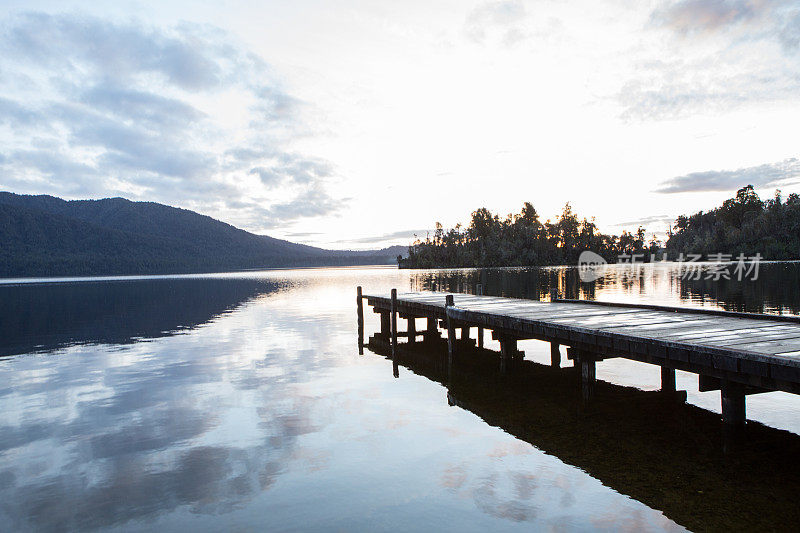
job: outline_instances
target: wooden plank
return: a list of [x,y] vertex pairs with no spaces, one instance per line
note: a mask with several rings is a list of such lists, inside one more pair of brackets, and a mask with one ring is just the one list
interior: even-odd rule
[[789,339],[775,340],[769,341],[755,342],[736,345],[736,350],[767,354],[779,359],[791,359],[791,356],[786,356],[776,355],[782,352],[787,352],[800,350],[800,338],[793,338]]
[[792,331],[788,332],[750,332],[717,337],[708,337],[696,339],[686,339],[690,341],[695,341],[704,345],[717,346],[734,347],[739,344],[746,344],[754,342],[778,341],[788,339],[800,337],[800,331]]
[[699,333],[685,333],[681,335],[667,336],[658,337],[658,339],[667,342],[679,342],[711,346],[722,346],[739,342],[751,342],[754,340],[769,340],[775,338],[798,336],[800,332],[771,332],[745,331],[742,333],[733,333],[725,335],[715,335]]
[[776,324],[758,323],[759,328],[752,328],[752,322],[737,322],[744,319],[733,319],[735,322],[719,322],[726,319],[703,318],[698,320],[688,321],[684,324],[672,323],[661,328],[657,325],[651,325],[639,327],[634,327],[624,330],[625,333],[634,334],[656,339],[673,340],[679,340],[684,337],[689,338],[693,336],[707,338],[728,335],[735,331],[768,327],[787,327]]

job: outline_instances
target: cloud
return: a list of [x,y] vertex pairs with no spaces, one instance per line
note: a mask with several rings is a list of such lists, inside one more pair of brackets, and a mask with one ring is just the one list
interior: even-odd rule
[[326,215],[337,211],[341,206],[339,202],[331,197],[325,191],[320,188],[313,188],[304,192],[288,202],[276,204],[270,207],[268,212],[273,219],[280,220],[291,220],[304,217]]
[[257,220],[259,225],[257,230],[262,231],[278,227],[285,223],[300,219],[334,215],[350,202],[351,198],[334,198],[320,185],[305,189],[290,200],[274,204],[268,207],[263,207],[254,203],[247,208],[253,213],[253,218]]
[[654,224],[672,224],[676,217],[667,215],[652,215],[629,221],[614,224],[615,227],[632,226],[648,226]]
[[526,34],[523,23],[527,15],[523,2],[519,0],[500,0],[487,2],[477,5],[467,16],[464,30],[468,38],[474,42],[481,43],[491,39],[496,40],[506,45],[513,45],[524,39]]
[[800,47],[800,8],[791,15],[786,17],[782,28],[778,36],[779,40],[786,50],[796,52]]
[[251,169],[249,173],[257,175],[264,184],[273,185],[288,182],[294,182],[300,184],[311,184],[332,176],[333,168],[331,164],[324,160],[300,156],[296,154],[280,153],[270,158],[272,164],[268,167],[257,166]]
[[718,72],[714,58],[708,57],[701,60],[675,60],[668,62],[652,62],[642,66],[638,77],[629,81],[622,86],[616,98],[625,106],[621,117],[625,120],[664,120],[681,118],[695,114],[711,114],[724,112],[747,104],[796,99],[800,88],[800,78],[788,77],[768,67],[756,67],[744,72]]
[[656,10],[651,16],[654,22],[667,26],[680,33],[687,34],[698,32],[709,32],[716,31],[735,24],[749,22],[759,18],[763,10],[761,9],[763,2],[744,0],[685,0]]
[[767,1],[753,0],[684,0],[656,8],[650,14],[647,34],[653,40],[646,45],[652,48],[648,59],[641,59],[634,64],[636,74],[624,83],[616,96],[623,108],[621,117],[626,120],[657,120],[674,119],[699,114],[716,114],[743,107],[773,102],[793,102],[800,96],[800,5],[786,0]]
[[16,101],[6,98],[0,97],[0,124],[4,123],[9,124],[15,127],[28,126],[40,123],[42,119],[41,114],[33,110],[26,107],[22,104]]
[[42,13],[26,13],[17,17],[4,33],[4,48],[16,54],[18,58],[55,70],[81,76],[108,77],[118,80],[133,82],[145,75],[154,74],[170,84],[188,90],[197,91],[219,86],[223,76],[222,61],[235,60],[234,49],[220,46],[203,33],[201,28],[185,25],[172,34],[131,23],[117,24],[91,16],[75,15],[53,15]]
[[[116,22],[81,14],[24,13],[0,21],[0,71],[6,73],[0,105],[0,187],[22,192],[98,197],[119,196],[178,205],[221,217],[233,217],[248,229],[261,228],[265,212],[271,228],[304,217],[324,216],[342,207],[344,200],[332,198],[326,188],[338,178],[332,163],[295,149],[296,139],[309,133],[303,103],[284,91],[265,62],[218,28],[185,23],[169,28],[151,27],[135,22]],[[248,206],[249,219],[224,208],[236,204]]]
[[732,170],[716,170],[696,172],[681,176],[674,177],[663,182],[655,192],[670,193],[712,191],[734,191],[748,184],[760,187],[777,186],[800,180],[800,161],[796,158],[791,158],[780,162]]
[[193,106],[176,98],[172,98],[148,92],[115,86],[108,83],[101,83],[83,92],[80,96],[80,102],[95,110],[102,111],[126,119],[131,119],[137,123],[157,128],[180,128],[188,126],[201,120],[205,115]]
[[424,238],[428,233],[432,233],[432,229],[416,229],[404,230],[388,233],[381,235],[366,237],[353,240],[341,241],[339,242],[344,242],[358,244],[372,244],[383,243],[389,241],[401,240],[406,239],[410,240],[416,237]]

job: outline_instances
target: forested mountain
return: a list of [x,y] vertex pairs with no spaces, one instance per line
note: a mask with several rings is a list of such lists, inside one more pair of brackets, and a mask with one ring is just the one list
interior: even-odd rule
[[149,202],[133,202],[120,198],[93,200],[67,201],[50,196],[31,196],[0,192],[0,277],[65,275],[186,273],[296,266],[311,266],[394,263],[400,247],[368,252],[326,250],[250,233],[209,217],[187,210]]

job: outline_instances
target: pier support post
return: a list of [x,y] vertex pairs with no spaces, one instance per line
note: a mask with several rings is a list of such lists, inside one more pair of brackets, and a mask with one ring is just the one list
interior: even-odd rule
[[510,366],[514,359],[519,359],[521,354],[518,349],[517,344],[518,339],[514,337],[503,335],[501,335],[499,339],[500,344],[501,364],[501,372],[505,372]]
[[407,319],[407,323],[408,343],[416,343],[416,325],[414,316],[409,316]]
[[469,340],[470,338],[470,329],[472,329],[468,326],[467,326],[459,328],[461,331],[460,335],[460,339],[463,340]]
[[380,310],[380,335],[385,339],[389,339],[391,334],[390,319],[390,312],[385,310]]
[[424,335],[424,340],[428,341],[432,341],[440,337],[437,322],[438,322],[437,318],[432,316],[426,317],[427,323],[426,329]]
[[[452,367],[453,360],[456,348],[456,329],[450,316],[446,314],[446,321],[448,333],[448,368]],[[449,294],[446,297],[445,309],[454,305],[454,299],[453,295]]]
[[594,395],[594,391],[596,379],[596,362],[594,356],[589,351],[578,350],[576,362],[578,366],[580,379],[581,393],[584,404],[588,403]]
[[391,291],[391,336],[392,358],[394,360],[396,360],[397,350],[397,291],[394,287]]
[[[477,345],[480,349],[484,347],[484,328],[478,325],[477,330]],[[476,294],[482,297],[483,293],[483,284],[479,282],[476,286]]]
[[721,391],[721,403],[723,423],[727,426],[733,428],[739,428],[744,426],[746,419],[745,390],[744,385],[723,379]]
[[517,339],[512,337],[508,337],[502,336],[500,340],[501,355],[505,358],[512,358],[518,353],[517,346]]
[[363,308],[362,287],[358,285],[357,290],[357,315],[358,337],[358,343],[359,355],[363,355],[364,337],[364,323]]
[[676,392],[676,378],[674,369],[661,366],[661,392],[674,393]]
[[561,362],[561,358],[560,345],[555,342],[550,342],[551,366],[554,368],[560,368]]

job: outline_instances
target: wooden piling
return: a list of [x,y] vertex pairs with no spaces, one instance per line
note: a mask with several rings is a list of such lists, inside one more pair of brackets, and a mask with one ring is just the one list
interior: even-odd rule
[[674,369],[663,366],[661,368],[661,391],[664,392],[672,393],[676,392],[676,382],[675,371]]
[[518,351],[517,346],[517,339],[513,337],[501,336],[500,341],[501,355],[505,358],[509,359],[514,357]]
[[[479,348],[484,348],[484,328],[478,325],[477,330],[477,344]],[[483,296],[483,284],[479,282],[476,286],[476,295]]]
[[358,323],[359,327],[363,327],[364,322],[363,311],[363,298],[362,287],[358,285],[357,290],[357,311]]
[[391,335],[392,357],[393,360],[396,360],[397,348],[397,291],[394,287],[391,291],[391,306],[390,310],[391,318]]
[[510,367],[514,359],[518,358],[519,354],[517,346],[517,338],[501,334],[499,337],[500,347],[500,367],[501,373],[505,373]]
[[555,368],[560,368],[561,362],[561,356],[560,347],[559,343],[551,342],[550,344],[551,366]]
[[742,384],[723,379],[721,391],[721,404],[723,423],[728,426],[733,427],[740,427],[744,426],[746,419],[745,388]]
[[588,403],[593,398],[596,379],[596,362],[594,356],[587,351],[579,350],[577,362],[579,367],[581,386],[581,393],[584,403]]
[[[455,354],[456,346],[456,329],[453,321],[448,314],[446,319],[448,334],[448,360],[450,365],[452,365],[452,361]],[[446,298],[445,309],[454,305],[454,298],[452,294],[448,294]]]
[[424,336],[424,340],[428,341],[432,341],[440,338],[438,327],[438,319],[434,316],[427,316],[426,319],[426,328]]
[[363,304],[363,298],[362,287],[358,285],[357,290],[357,315],[358,337],[358,341],[359,355],[363,355],[364,335],[364,327]]
[[408,343],[416,343],[416,325],[414,316],[409,316],[407,319],[407,323]]
[[385,339],[389,339],[391,335],[390,316],[390,312],[381,310],[380,313],[380,333],[381,337]]

